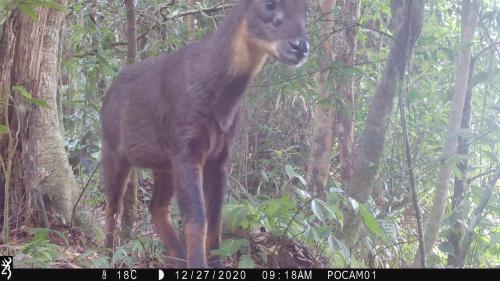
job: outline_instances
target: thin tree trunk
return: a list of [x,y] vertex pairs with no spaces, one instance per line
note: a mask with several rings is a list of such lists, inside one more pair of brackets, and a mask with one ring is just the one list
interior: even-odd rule
[[356,55],[358,42],[357,37],[357,28],[350,28],[358,23],[360,15],[360,0],[353,0],[351,1],[345,1],[342,11],[342,28],[345,28],[340,35],[338,52],[336,60],[346,67],[347,73],[340,74],[338,80],[337,91],[343,99],[342,106],[338,111],[337,118],[338,125],[339,153],[341,172],[341,182],[343,188],[347,188],[352,178],[355,158],[354,127],[354,102],[355,98],[354,87],[355,79],[351,70],[356,62]]
[[[364,131],[357,147],[357,154],[354,166],[354,175],[346,195],[362,203],[366,202],[372,192],[384,147],[385,137],[389,123],[398,84],[401,85],[411,53],[422,30],[424,5],[423,0],[396,0],[392,2],[393,15],[391,20],[395,35],[385,67],[381,81],[378,85],[369,110]],[[351,207],[347,206],[344,210],[344,218],[343,237],[352,248],[355,244],[358,238],[361,219]]]
[[127,60],[129,64],[135,63],[137,54],[137,50],[136,29],[136,13],[135,9],[134,0],[124,0],[126,6],[127,14]]
[[[409,182],[411,194],[413,209],[415,216],[417,224],[417,235],[419,243],[420,248],[421,260],[422,267],[425,267],[426,263],[425,249],[424,244],[423,229],[420,209],[418,203],[418,195],[416,187],[416,181],[414,171],[414,162],[412,156],[410,140],[408,131],[408,127],[406,117],[403,90],[400,90],[398,94],[399,102],[400,113],[401,123],[403,131],[403,135],[405,152]],[[404,86],[405,90],[404,91],[407,95],[407,81],[405,81]]]
[[331,73],[329,65],[334,58],[333,47],[333,40],[330,38],[334,28],[334,23],[333,10],[337,0],[318,0],[318,10],[321,21],[320,26],[321,37],[324,38],[328,37],[319,48],[318,62],[321,70],[319,74],[319,101],[315,108],[315,124],[308,164],[307,180],[309,191],[316,196],[323,197],[330,169],[330,160],[333,143],[334,116],[333,107],[324,105],[333,103],[333,97],[330,89],[332,84],[330,74]]
[[[448,238],[449,243],[453,246],[454,252],[448,254],[448,265],[452,267],[458,267],[460,254],[462,251],[462,240],[465,229],[463,222],[465,216],[464,209],[463,200],[467,183],[469,152],[469,138],[465,136],[459,136],[458,143],[457,153],[465,158],[457,165],[461,175],[461,177],[455,176],[454,183],[454,192],[452,198],[452,217],[455,222],[450,231]],[[471,128],[472,104],[472,91],[473,85],[469,82],[462,113],[461,128],[463,130]],[[471,81],[474,74],[474,60],[471,62],[468,81]]]
[[[137,198],[138,186],[138,181],[137,176],[138,170],[134,169],[131,173],[126,192],[123,204],[123,211],[121,221],[121,228],[120,235],[122,239],[126,239],[130,237],[134,225],[138,217],[138,202]],[[125,0],[125,4],[127,9],[127,61],[130,65],[136,62],[137,53],[136,14],[134,0]]]
[[[471,58],[471,45],[478,21],[479,7],[480,5],[479,0],[462,0],[462,21],[461,25],[462,29],[458,55],[458,62],[455,75],[456,80],[454,94],[447,133],[447,136],[442,153],[440,171],[437,181],[436,192],[427,223],[425,235],[425,245],[426,255],[430,254],[436,242],[448,197],[448,191],[451,174],[450,164],[447,160],[456,153],[457,143],[456,131],[459,129],[462,115],[467,88]],[[419,254],[417,254],[413,264],[416,267],[421,267]]]

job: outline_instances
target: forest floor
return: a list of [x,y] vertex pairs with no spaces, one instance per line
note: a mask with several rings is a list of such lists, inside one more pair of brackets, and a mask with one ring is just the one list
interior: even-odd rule
[[[78,228],[73,228],[54,219],[49,228],[39,228],[35,229],[23,227],[11,230],[10,235],[11,239],[9,245],[0,245],[0,255],[14,255],[14,262],[18,268],[106,268],[110,267],[125,268],[149,268],[170,267],[162,260],[166,253],[157,238],[150,238],[149,242],[156,241],[152,244],[146,243],[140,239],[131,239],[125,242],[126,246],[115,249],[114,267],[109,260],[109,252],[101,246],[93,242],[93,238]],[[248,233],[246,238],[251,243],[245,252],[238,250],[233,254],[224,258],[224,265],[228,268],[248,267],[263,268],[321,268],[324,263],[313,254],[313,250],[292,239],[286,237],[273,235],[262,227],[258,230]],[[244,255],[251,257],[249,263],[242,259]],[[225,234],[226,238],[230,238],[233,234]],[[155,245],[161,247],[161,250],[154,249]],[[241,232],[235,235],[241,237]]]

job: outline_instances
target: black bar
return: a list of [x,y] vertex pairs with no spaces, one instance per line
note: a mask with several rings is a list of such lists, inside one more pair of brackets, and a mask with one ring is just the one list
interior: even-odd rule
[[[163,280],[392,280],[396,278],[438,278],[442,280],[464,279],[486,280],[490,277],[496,280],[500,274],[500,270],[496,269],[221,269],[161,269],[164,275]],[[10,280],[71,280],[100,280],[117,281],[128,280],[137,281],[146,280],[151,281],[160,279],[160,269],[19,269],[13,268]],[[5,276],[0,276],[0,280],[6,280]]]

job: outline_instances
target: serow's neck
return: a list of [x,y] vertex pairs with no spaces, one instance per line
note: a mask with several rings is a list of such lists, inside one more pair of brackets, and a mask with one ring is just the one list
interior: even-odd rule
[[266,50],[261,42],[251,37],[249,32],[247,19],[243,18],[231,38],[229,68],[229,73],[233,76],[248,76],[251,80],[260,71],[267,58]]

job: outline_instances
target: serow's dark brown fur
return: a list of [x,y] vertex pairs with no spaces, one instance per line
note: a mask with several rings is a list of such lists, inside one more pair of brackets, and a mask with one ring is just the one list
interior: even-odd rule
[[[131,167],[151,168],[154,176],[154,183],[150,209],[155,228],[172,257],[176,257],[176,266],[207,267],[207,253],[220,247],[221,233],[221,212],[228,173],[228,161],[232,144],[239,128],[243,94],[247,86],[259,70],[269,55],[282,62],[297,66],[304,62],[309,51],[305,30],[306,0],[240,0],[231,10],[219,29],[198,42],[190,44],[170,54],[151,58],[137,64],[125,67],[112,84],[105,97],[101,113],[102,133],[102,162],[104,186],[107,200],[106,213],[106,248],[114,247],[114,235],[117,218],[121,213],[123,199]],[[185,227],[186,244],[180,240],[170,222],[169,205],[175,192]],[[222,264],[214,262],[214,267]]]

